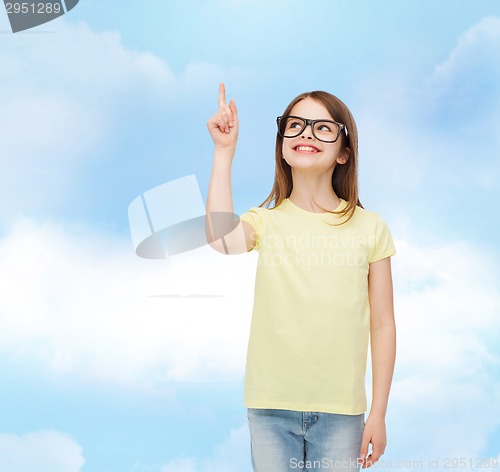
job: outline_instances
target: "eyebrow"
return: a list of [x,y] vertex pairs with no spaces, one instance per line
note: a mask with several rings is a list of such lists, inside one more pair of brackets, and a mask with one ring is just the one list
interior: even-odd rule
[[285,116],[301,118],[302,119],[306,119],[314,121],[327,121],[338,122],[332,118],[308,118],[298,115],[285,115]]

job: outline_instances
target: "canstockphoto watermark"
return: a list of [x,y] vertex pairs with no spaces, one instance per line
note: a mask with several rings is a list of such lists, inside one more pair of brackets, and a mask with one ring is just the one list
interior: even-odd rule
[[322,470],[337,470],[341,469],[343,470],[348,469],[359,470],[359,468],[362,463],[361,459],[354,458],[342,460],[335,460],[331,458],[323,458],[320,460],[306,460],[294,458],[290,458],[290,469],[297,469],[302,470],[305,468],[308,470],[315,470],[313,469]]
[[53,20],[63,15],[73,9],[79,2],[79,0],[49,0],[27,1],[12,1],[4,0],[4,4],[13,33],[30,29]]
[[[421,469],[430,470],[434,469],[467,470],[491,470],[496,471],[500,470],[500,461],[498,457],[437,457],[414,459],[400,459],[390,460],[382,457],[370,466],[375,470],[416,470]],[[324,458],[321,460],[300,460],[296,458],[290,458],[290,468],[301,470],[305,467],[309,470],[324,470],[347,469],[351,468],[358,470],[361,463],[361,459],[357,458],[342,461],[329,458]]]
[[442,457],[431,457],[416,459],[402,459],[390,460],[382,457],[372,466],[384,470],[395,469],[404,470],[402,469],[412,470],[421,469],[430,470],[434,469],[467,470],[500,470],[500,461],[498,457],[457,457],[446,456]]

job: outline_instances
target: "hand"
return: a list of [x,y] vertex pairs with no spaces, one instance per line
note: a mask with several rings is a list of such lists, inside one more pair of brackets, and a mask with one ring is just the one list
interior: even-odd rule
[[[360,451],[360,456],[363,460],[362,465],[363,469],[372,466],[383,455],[387,443],[385,421],[384,417],[380,416],[373,416],[369,415],[365,423]],[[368,446],[370,442],[372,445],[372,452],[367,458],[368,452]]]
[[221,82],[219,85],[218,111],[208,120],[207,127],[212,138],[216,148],[223,149],[235,149],[238,136],[239,127],[237,110],[234,99],[231,99],[229,106],[226,103],[225,85]]

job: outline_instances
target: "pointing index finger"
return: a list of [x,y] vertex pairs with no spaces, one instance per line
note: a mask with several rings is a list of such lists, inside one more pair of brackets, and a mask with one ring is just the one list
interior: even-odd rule
[[226,104],[226,98],[225,87],[223,83],[221,82],[219,85],[219,94],[218,103],[219,109],[225,106]]

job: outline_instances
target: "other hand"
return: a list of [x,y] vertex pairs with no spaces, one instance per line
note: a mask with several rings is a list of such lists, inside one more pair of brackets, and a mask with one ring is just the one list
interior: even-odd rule
[[[385,421],[384,417],[380,416],[375,416],[369,415],[365,423],[360,451],[360,456],[362,459],[362,468],[364,469],[373,465],[383,455],[387,443]],[[368,455],[368,447],[371,442],[372,446],[372,451],[370,455]]]

